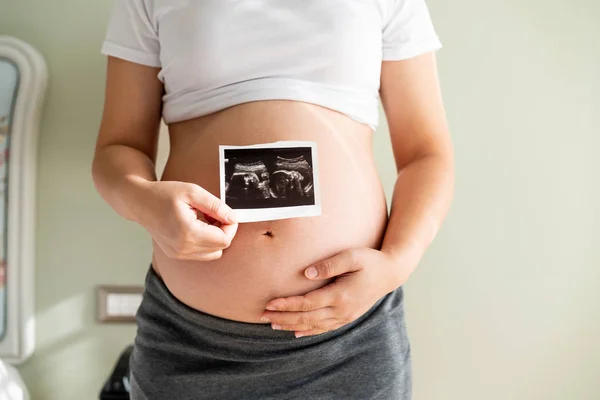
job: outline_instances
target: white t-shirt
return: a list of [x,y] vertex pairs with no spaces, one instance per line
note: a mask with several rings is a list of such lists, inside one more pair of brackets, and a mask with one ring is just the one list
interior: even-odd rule
[[242,103],[260,100],[293,100],[316,104],[342,113],[374,130],[377,125],[381,62],[385,60],[402,60],[442,48],[424,0],[115,0],[102,53],[137,63],[161,68],[158,77],[165,85],[163,117],[167,124],[199,117]]

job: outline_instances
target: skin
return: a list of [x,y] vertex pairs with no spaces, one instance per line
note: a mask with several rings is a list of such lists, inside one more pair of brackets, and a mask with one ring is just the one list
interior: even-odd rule
[[[382,66],[381,95],[389,126],[398,174],[388,222],[384,195],[372,157],[370,129],[339,113],[310,104],[287,101],[248,102],[208,116],[170,125],[171,153],[160,182],[154,172],[163,87],[156,77],[158,70],[109,57],[104,115],[98,138],[92,173],[99,193],[119,215],[143,226],[153,238],[153,266],[173,294],[182,302],[201,311],[238,321],[270,323],[273,328],[293,331],[299,337],[326,332],[353,321],[369,309],[377,300],[405,283],[436,234],[451,202],[454,175],[452,149],[440,92],[434,54],[427,54],[404,61],[384,62]],[[244,145],[279,140],[311,140],[318,143],[323,216],[238,225],[233,211],[218,199],[218,144]]]
[[338,328],[360,317],[383,295],[394,290],[406,282],[435,236],[450,206],[454,187],[454,166],[452,146],[439,85],[435,56],[431,53],[405,61],[384,62],[382,66],[381,89],[381,98],[389,124],[392,144],[398,175],[393,196],[390,218],[381,250],[365,249],[351,249],[305,269],[307,279],[321,280],[335,278],[329,285],[302,296],[275,299],[267,304],[263,319],[272,323],[278,329],[294,331],[297,337],[317,334]]

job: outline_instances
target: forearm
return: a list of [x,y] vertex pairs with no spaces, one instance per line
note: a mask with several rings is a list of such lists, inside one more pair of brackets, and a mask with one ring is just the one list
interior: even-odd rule
[[146,154],[132,147],[117,144],[106,146],[97,150],[93,163],[92,170],[93,179],[97,190],[103,199],[121,216],[131,221],[137,221],[141,211],[143,193],[143,189],[150,181],[156,181],[155,164]]
[[399,260],[395,265],[400,268],[394,272],[399,284],[404,283],[416,267],[424,253],[435,237],[448,211],[454,193],[454,170],[452,158],[448,156],[425,156],[408,164],[400,171],[395,186],[392,200],[391,213],[381,249]]

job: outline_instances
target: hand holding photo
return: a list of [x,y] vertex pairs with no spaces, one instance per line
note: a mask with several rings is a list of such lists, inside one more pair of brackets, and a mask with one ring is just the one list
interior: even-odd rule
[[220,158],[220,196],[228,206],[235,210],[240,222],[253,222],[321,215],[321,209],[316,148],[316,143],[309,142],[286,141],[248,146],[219,146]]

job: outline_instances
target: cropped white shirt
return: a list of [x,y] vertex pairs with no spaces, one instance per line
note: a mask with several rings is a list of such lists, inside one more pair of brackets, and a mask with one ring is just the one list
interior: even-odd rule
[[441,48],[441,44],[432,23],[425,0],[115,0],[102,50],[103,54],[154,67],[160,67],[158,78],[164,83],[163,118],[167,124],[203,116],[242,103],[260,100],[295,100],[319,105],[342,113],[374,130],[377,126],[381,63],[385,60],[401,60]]

